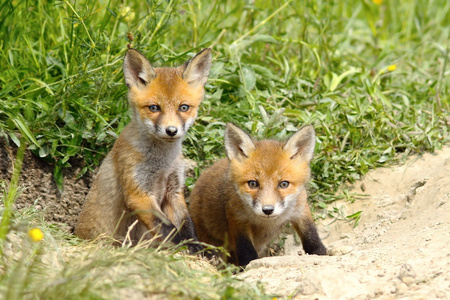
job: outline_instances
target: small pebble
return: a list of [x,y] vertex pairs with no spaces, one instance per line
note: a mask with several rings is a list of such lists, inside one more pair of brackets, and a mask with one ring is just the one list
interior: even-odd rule
[[333,256],[339,256],[347,254],[353,251],[353,247],[349,246],[339,246],[335,247],[330,247],[327,252],[328,255]]
[[403,277],[410,277],[415,278],[416,276],[415,272],[411,265],[407,264],[403,264],[400,269],[399,274],[399,278],[402,280]]
[[409,276],[406,276],[401,278],[402,282],[408,286],[411,286],[415,281],[415,279],[414,278]]

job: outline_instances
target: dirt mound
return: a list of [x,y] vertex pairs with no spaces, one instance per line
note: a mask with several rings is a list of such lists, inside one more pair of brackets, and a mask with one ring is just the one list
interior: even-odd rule
[[[363,181],[354,184],[352,192],[368,195],[362,199],[351,203],[340,201],[334,204],[344,217],[361,211],[359,224],[353,229],[354,222],[345,220],[328,219],[318,223],[324,242],[333,256],[300,256],[296,255],[264,258],[251,262],[246,271],[238,276],[249,282],[261,281],[266,286],[266,291],[275,295],[292,296],[296,299],[392,299],[396,298],[419,299],[447,299],[450,295],[450,254],[449,250],[450,238],[450,146],[435,153],[411,158],[405,165],[389,168],[380,168],[369,173]],[[286,252],[295,254],[301,246],[294,246]]]

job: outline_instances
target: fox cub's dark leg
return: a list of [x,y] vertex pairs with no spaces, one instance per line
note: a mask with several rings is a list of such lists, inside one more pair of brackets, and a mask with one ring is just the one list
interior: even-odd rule
[[185,240],[192,240],[192,243],[187,243],[190,254],[194,254],[203,250],[203,248],[199,243],[198,245],[198,240],[196,236],[194,226],[191,219],[188,214],[185,220],[179,229],[169,221],[165,222],[158,218],[156,218],[155,223],[155,227],[161,226],[161,233],[163,237],[166,237],[173,232],[175,233],[170,240],[175,244],[179,244]]
[[204,250],[204,247],[202,245],[198,244],[198,240],[193,222],[188,213],[186,216],[181,228],[180,227],[179,233],[179,237],[181,240],[185,240],[190,239],[194,242],[188,244],[189,252],[192,254],[199,252]]
[[299,224],[293,223],[295,229],[299,235],[301,239],[302,243],[304,249],[307,254],[326,255],[327,251],[325,247],[321,241],[314,223],[312,220],[304,220]]
[[188,243],[188,246],[190,253],[195,253],[203,250],[203,247],[197,243],[198,239],[196,235],[194,225],[187,209],[183,191],[183,177],[178,172],[174,172],[169,175],[167,186],[166,198],[162,205],[162,209],[164,213],[168,218],[170,220],[172,229],[176,227],[179,229],[172,239],[172,242],[178,244],[185,240],[192,240],[193,243]]
[[253,245],[249,239],[249,238],[243,235],[239,235],[236,241],[236,245],[235,249],[236,249],[237,262],[239,266],[245,267],[249,262],[258,258],[258,255]]

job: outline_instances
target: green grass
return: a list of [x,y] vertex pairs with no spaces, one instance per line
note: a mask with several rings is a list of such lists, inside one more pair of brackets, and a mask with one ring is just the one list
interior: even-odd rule
[[[127,8],[123,1],[35,1],[16,0],[0,2],[0,133],[17,145],[24,141],[33,152],[55,166],[54,176],[59,188],[63,188],[62,169],[70,166],[71,158],[82,157],[86,164],[81,174],[98,166],[129,118],[121,64],[128,42],[145,54],[154,65],[175,65],[183,62],[204,47],[213,47],[213,68],[199,116],[184,144],[185,155],[197,162],[196,176],[223,153],[223,131],[225,122],[234,122],[258,137],[284,138],[305,124],[314,124],[317,138],[310,197],[315,207],[324,208],[341,196],[335,193],[343,184],[357,180],[372,168],[395,163],[413,153],[433,151],[449,141],[449,77],[450,3],[444,0],[384,1],[380,6],[368,0],[334,1],[309,0],[303,1],[204,1],[139,1]],[[48,275],[43,264],[32,264],[24,282],[32,282],[23,290],[29,298],[39,295],[51,298],[58,291],[53,281],[46,292],[38,288]],[[67,278],[66,271],[82,277],[97,268],[95,263],[83,269],[69,264],[74,255],[61,257],[61,267],[54,276]],[[152,261],[137,262],[144,253],[100,248],[125,264],[129,258],[141,268]],[[84,290],[76,287],[69,297],[104,298],[107,286],[88,285]],[[47,242],[43,247],[63,252],[69,242],[55,238],[58,248]],[[77,242],[74,248],[81,247],[75,261],[92,252]],[[3,262],[1,286],[5,289],[5,276],[10,276]],[[10,234],[23,234],[24,228],[13,226]],[[16,224],[20,214],[16,212],[11,221]],[[133,32],[133,42],[127,38],[127,32]],[[91,257],[102,264],[101,255]],[[189,187],[195,182],[194,178],[186,180]],[[98,268],[110,271],[112,267],[107,265]],[[394,71],[387,70],[390,65],[397,65]],[[222,288],[217,296],[227,292]]]
[[[282,1],[246,3],[215,1],[179,3],[175,1],[151,1],[131,6],[127,16],[121,1],[72,3],[67,1],[46,2],[12,1],[1,5],[1,50],[0,131],[18,144],[18,133],[27,137],[30,148],[39,156],[55,164],[55,179],[62,188],[61,168],[69,166],[71,157],[83,157],[86,163],[85,171],[99,164],[117,136],[129,120],[121,65],[129,31],[135,36],[132,45],[143,52],[156,65],[170,65],[183,62],[202,47],[214,47],[213,71],[207,87],[208,93],[196,123],[185,144],[185,152],[191,158],[199,162],[201,170],[222,154],[222,135],[224,122],[231,121],[242,125],[259,137],[284,137],[304,124],[313,124],[317,130],[318,142],[314,164],[316,201],[326,201],[342,183],[358,178],[369,169],[394,160],[398,153],[432,151],[448,140],[449,115],[448,92],[448,72],[449,4],[423,1],[404,2],[397,5],[389,1],[379,6],[370,1],[338,3],[324,1],[286,2]],[[264,121],[259,105],[271,115],[283,107],[285,114],[277,118],[277,127]],[[397,64],[396,71],[388,71],[387,66]]]
[[[146,247],[145,243],[131,248],[118,248],[102,243],[88,243],[63,233],[55,227],[39,219],[39,214],[29,209],[16,218],[11,232],[5,245],[5,252],[2,258],[0,277],[0,295],[5,299],[121,299],[125,298],[136,299],[242,299],[248,297],[255,299],[266,299],[263,290],[260,286],[246,284],[232,277],[232,269],[217,270],[206,261],[194,256],[184,255],[171,248],[164,250]],[[27,235],[27,230],[34,227],[40,228],[44,234],[44,240],[33,242]]]

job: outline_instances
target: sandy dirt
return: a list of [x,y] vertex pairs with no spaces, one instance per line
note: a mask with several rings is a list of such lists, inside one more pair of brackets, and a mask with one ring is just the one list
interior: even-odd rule
[[[450,146],[435,153],[411,158],[405,165],[388,168],[380,168],[367,174],[363,181],[355,183],[351,188],[351,192],[368,195],[351,203],[340,200],[334,204],[343,217],[362,211],[359,225],[353,228],[354,222],[332,218],[318,221],[319,230],[325,244],[329,249],[331,256],[297,255],[302,246],[294,244],[292,237],[287,241],[286,256],[261,258],[250,263],[246,271],[237,276],[245,281],[263,284],[267,293],[285,298],[308,299],[450,299]],[[73,161],[73,168],[64,170],[65,188],[64,193],[59,193],[52,179],[53,168],[27,152],[20,181],[25,189],[15,205],[19,209],[32,206],[43,210],[47,220],[59,224],[61,228],[70,231],[75,223],[92,181],[92,176],[79,177],[80,167]],[[0,142],[0,180],[6,184],[11,174],[11,162],[14,154],[10,146]]]
[[248,282],[262,282],[269,294],[299,299],[448,299],[450,295],[450,146],[435,153],[409,159],[405,165],[374,170],[368,173],[363,180],[354,184],[351,188],[351,192],[368,195],[351,203],[340,200],[333,205],[345,216],[362,211],[359,223],[354,229],[352,222],[330,218],[318,222],[319,230],[331,256],[297,255],[301,247],[292,243],[286,248],[288,256],[268,257],[253,261],[248,265],[247,270],[238,276]]

